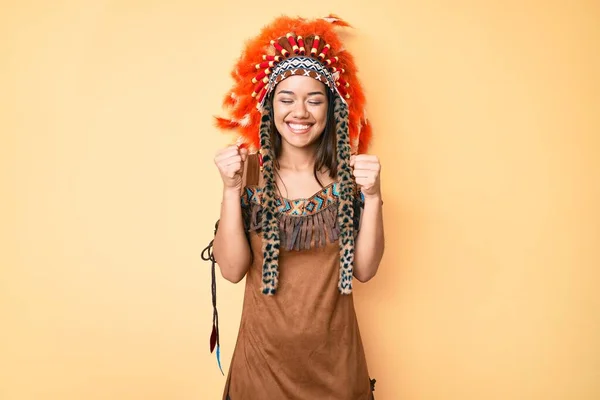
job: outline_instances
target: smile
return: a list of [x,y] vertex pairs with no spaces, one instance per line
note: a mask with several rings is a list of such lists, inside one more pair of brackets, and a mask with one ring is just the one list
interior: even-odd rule
[[290,122],[286,123],[289,129],[294,133],[298,134],[307,133],[310,129],[312,126],[311,124],[307,124],[289,123]]

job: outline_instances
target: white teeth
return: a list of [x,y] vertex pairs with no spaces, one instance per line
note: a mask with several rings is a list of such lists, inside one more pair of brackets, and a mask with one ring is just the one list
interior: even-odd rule
[[291,128],[295,130],[305,130],[311,127],[309,126],[311,125],[307,125],[293,124],[291,123],[289,124],[290,128]]

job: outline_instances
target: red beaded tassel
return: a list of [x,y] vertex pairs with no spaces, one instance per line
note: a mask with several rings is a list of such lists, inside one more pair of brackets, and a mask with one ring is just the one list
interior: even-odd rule
[[256,97],[261,91],[264,87],[267,82],[268,82],[268,78],[265,77],[265,78],[257,83],[251,95],[252,97]]
[[259,73],[257,76],[252,79],[252,83],[255,84],[264,79],[267,75],[271,74],[271,69],[267,68]]
[[292,51],[296,54],[300,53],[299,52],[299,47],[292,33],[290,33],[286,34],[288,41],[288,42],[292,47]]
[[286,58],[290,55],[289,51],[283,48],[279,43],[274,40],[271,40],[271,45],[272,45],[280,52],[282,56]]
[[257,97],[257,100],[259,104],[262,103],[263,100],[266,94],[266,87],[263,87],[259,93]]
[[347,91],[346,87],[344,86],[339,85],[337,88],[339,92],[343,98],[348,99],[350,98],[350,96]]
[[315,36],[313,40],[312,46],[310,54],[312,55],[310,56],[316,57],[317,55],[320,41],[320,37],[319,36]]
[[278,63],[283,60],[282,59],[280,56],[267,55],[263,55],[262,57],[264,61],[275,61],[273,62]]
[[338,78],[337,82],[336,80],[336,85],[338,90],[342,96],[343,97],[347,99],[350,98],[350,97],[347,90],[349,88],[350,84],[342,78]]
[[323,48],[320,54],[319,53],[318,58],[321,62],[322,61],[324,60],[327,53],[330,49],[331,46],[328,44],[326,44]]
[[299,47],[299,54],[301,55],[305,55],[306,51],[303,38],[302,36],[298,36],[297,39],[297,40]]
[[327,66],[329,66],[339,61],[339,59],[336,55],[336,57],[331,57],[327,59],[324,61]]
[[339,78],[336,83],[338,86],[342,86],[342,87],[346,88],[350,86],[349,83],[342,78]]
[[273,68],[277,63],[278,62],[272,61],[263,61],[255,66],[257,70],[260,69]]

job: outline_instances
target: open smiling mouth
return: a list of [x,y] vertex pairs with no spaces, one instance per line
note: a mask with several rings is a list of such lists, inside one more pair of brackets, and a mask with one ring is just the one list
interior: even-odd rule
[[299,134],[307,133],[311,128],[313,124],[303,124],[293,123],[287,122],[286,124],[292,133]]

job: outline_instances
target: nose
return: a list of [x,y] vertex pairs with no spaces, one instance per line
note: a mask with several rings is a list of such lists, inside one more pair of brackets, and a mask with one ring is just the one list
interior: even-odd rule
[[303,101],[297,101],[292,113],[294,118],[307,118],[309,113],[308,112],[306,105]]

